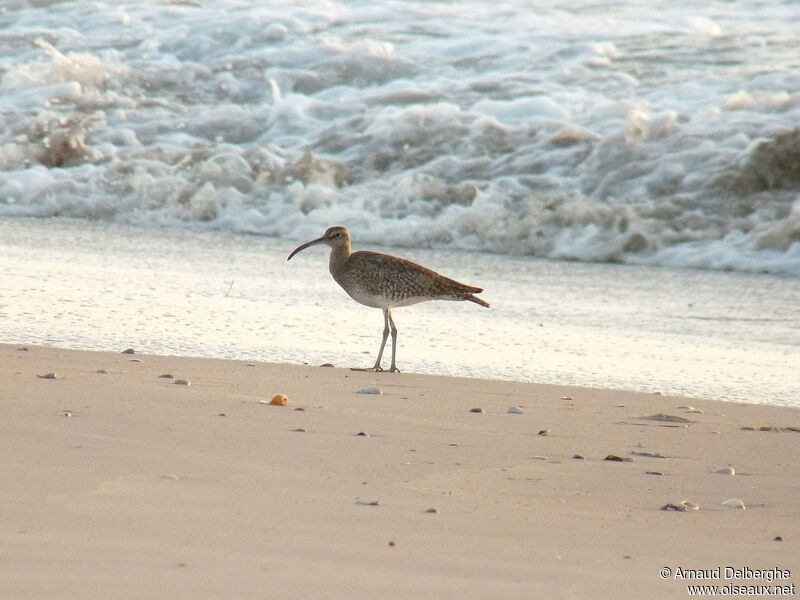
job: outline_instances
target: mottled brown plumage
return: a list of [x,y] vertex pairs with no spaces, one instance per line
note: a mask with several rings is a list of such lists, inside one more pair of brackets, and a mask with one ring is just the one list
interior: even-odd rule
[[375,365],[370,370],[381,371],[381,360],[388,334],[392,332],[392,351],[391,372],[398,371],[395,362],[397,331],[391,316],[391,308],[409,305],[430,300],[467,300],[485,307],[490,305],[473,294],[483,292],[482,288],[466,285],[441,275],[432,270],[405,259],[385,254],[367,251],[351,252],[351,240],[347,229],[338,226],[329,228],[323,236],[301,245],[290,254],[287,260],[304,249],[314,245],[325,244],[331,247],[329,269],[334,279],[353,299],[362,304],[383,309],[385,326],[381,345]]

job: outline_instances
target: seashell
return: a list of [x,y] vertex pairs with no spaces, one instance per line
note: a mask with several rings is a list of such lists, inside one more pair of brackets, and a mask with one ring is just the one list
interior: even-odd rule
[[64,411],[61,413],[63,417],[71,418],[73,415],[72,411],[67,411]]
[[470,413],[478,413],[483,414],[485,411],[481,408],[472,408],[471,410],[470,408]]
[[684,507],[684,510],[691,511],[695,511],[699,510],[699,506],[696,504],[688,500],[682,500],[680,504],[680,505]]
[[546,436],[549,434],[550,430],[549,428],[547,429],[539,430],[538,433],[539,436]]
[[269,405],[280,406],[286,406],[288,403],[288,397],[282,394],[275,394],[271,400],[270,399]]
[[56,373],[52,372],[41,375],[37,375],[38,378],[43,379],[57,379],[57,377]]
[[382,395],[382,391],[379,387],[375,386],[372,386],[360,389],[357,393],[362,394]]
[[572,400],[574,399],[570,396],[562,396],[561,399],[564,400]]
[[523,410],[518,406],[515,405],[508,408],[507,413],[512,414],[523,414]]
[[175,385],[190,386],[191,384],[189,380],[185,379],[175,379],[173,383]]
[[730,508],[743,510],[747,508],[746,507],[742,500],[738,498],[730,498],[722,502],[722,505]]
[[135,350],[131,348],[127,348],[120,353],[123,354],[135,354]]
[[730,475],[735,475],[735,469],[732,467],[727,467],[716,470],[715,473],[719,474]]

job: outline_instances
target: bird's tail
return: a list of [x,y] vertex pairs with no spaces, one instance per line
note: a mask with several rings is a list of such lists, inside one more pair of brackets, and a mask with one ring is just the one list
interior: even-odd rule
[[482,306],[488,308],[490,307],[489,303],[488,303],[472,294],[465,296],[464,299],[473,302]]

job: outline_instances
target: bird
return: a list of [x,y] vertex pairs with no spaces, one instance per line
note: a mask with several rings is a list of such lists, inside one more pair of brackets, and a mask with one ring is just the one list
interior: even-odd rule
[[351,251],[352,243],[348,230],[340,225],[328,228],[322,236],[300,245],[289,254],[287,261],[303,250],[316,245],[326,245],[330,247],[329,270],[333,278],[351,298],[363,305],[382,309],[385,324],[380,347],[374,367],[354,370],[377,372],[383,371],[381,364],[384,350],[390,331],[392,336],[392,356],[389,372],[400,372],[396,365],[397,330],[391,313],[392,309],[432,300],[470,301],[488,309],[490,304],[474,295],[483,291],[483,289],[456,281],[409,260],[387,254],[369,251]]

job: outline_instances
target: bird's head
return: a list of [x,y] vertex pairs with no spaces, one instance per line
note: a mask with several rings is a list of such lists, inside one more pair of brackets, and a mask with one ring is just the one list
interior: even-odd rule
[[349,233],[346,228],[339,226],[334,226],[327,229],[324,234],[320,237],[300,245],[291,252],[287,259],[290,260],[294,255],[307,248],[316,245],[324,244],[334,249],[344,247],[349,251],[351,241]]

